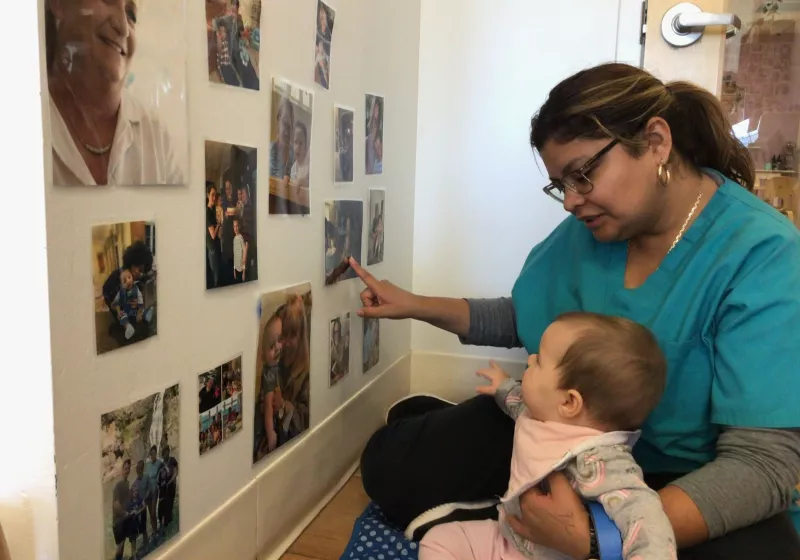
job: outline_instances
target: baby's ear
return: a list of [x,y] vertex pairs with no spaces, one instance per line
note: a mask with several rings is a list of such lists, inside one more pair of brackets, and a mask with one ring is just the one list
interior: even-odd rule
[[562,417],[569,419],[575,418],[580,415],[584,407],[584,401],[581,393],[573,389],[562,391],[562,401],[559,407],[559,412]]

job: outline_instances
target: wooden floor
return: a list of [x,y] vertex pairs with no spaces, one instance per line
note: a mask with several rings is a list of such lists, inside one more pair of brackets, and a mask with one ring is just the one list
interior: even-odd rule
[[364,491],[359,470],[352,477],[303,532],[283,556],[281,560],[338,560],[344,551],[351,535],[354,523],[367,506],[370,501]]

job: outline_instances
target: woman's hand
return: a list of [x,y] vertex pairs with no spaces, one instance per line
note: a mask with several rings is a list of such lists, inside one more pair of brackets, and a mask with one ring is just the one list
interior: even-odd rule
[[490,385],[482,385],[477,388],[477,393],[494,396],[499,388],[510,376],[503,370],[491,359],[489,363],[490,368],[485,368],[477,371],[476,375],[484,378],[490,382]]
[[398,287],[386,280],[378,280],[358,264],[355,259],[349,258],[349,265],[367,287],[361,292],[360,297],[364,307],[357,312],[360,317],[398,319],[415,318],[418,316],[418,311],[422,306],[420,297]]
[[590,549],[589,522],[588,514],[580,497],[573,489],[563,473],[555,472],[546,479],[550,489],[550,494],[545,494],[537,487],[530,489],[520,497],[522,518],[509,517],[508,522],[515,532],[531,542],[553,549],[578,560],[582,560],[588,556]]

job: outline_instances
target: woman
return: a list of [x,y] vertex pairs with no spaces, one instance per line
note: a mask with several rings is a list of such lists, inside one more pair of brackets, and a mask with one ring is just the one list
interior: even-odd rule
[[282,323],[281,383],[282,395],[287,414],[292,416],[288,432],[289,440],[309,428],[310,352],[310,346],[308,321],[310,312],[310,298],[307,304],[302,295],[292,295],[283,308]]
[[144,476],[146,490],[144,497],[150,519],[152,534],[155,535],[158,529],[157,507],[158,495],[158,474],[164,464],[158,456],[156,445],[152,445],[149,451],[148,459],[145,463]]
[[[800,543],[787,513],[800,472],[800,409],[793,398],[800,392],[795,353],[800,346],[800,233],[787,220],[750,193],[755,175],[748,153],[734,138],[718,101],[709,93],[685,82],[664,84],[641,69],[612,63],[580,72],[555,87],[532,122],[531,143],[542,157],[552,182],[543,190],[572,214],[531,251],[509,299],[466,300],[420,297],[375,279],[351,262],[368,287],[362,294],[364,317],[417,318],[459,335],[464,343],[508,347],[522,346],[533,355],[543,330],[560,312],[578,310],[625,316],[651,328],[669,360],[669,383],[659,406],[648,420],[634,452],[650,486],[658,491],[676,533],[681,559],[800,559]],[[426,510],[445,503],[482,501],[503,494],[508,483],[513,424],[490,399],[478,397],[457,405],[418,396],[392,408],[388,425],[374,434],[362,457],[363,486],[394,522],[405,526]],[[515,530],[530,540],[581,560],[590,554],[589,515],[562,475],[550,478],[550,495],[527,492]],[[433,518],[417,534],[437,522],[490,516],[492,509],[467,511],[454,505],[452,515]]]

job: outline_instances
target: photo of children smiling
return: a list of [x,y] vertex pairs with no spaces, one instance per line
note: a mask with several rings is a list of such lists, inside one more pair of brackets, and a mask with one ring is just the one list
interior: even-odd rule
[[349,373],[350,355],[350,313],[346,313],[341,316],[334,318],[330,323],[330,386],[334,385],[344,378]]
[[98,355],[144,340],[157,334],[156,255],[155,223],[139,221],[97,226],[92,229],[92,274],[94,290],[94,301],[96,348]]
[[223,364],[198,376],[199,428],[199,450],[201,455],[218,446],[240,430],[242,425],[241,414],[242,382],[241,355]]

